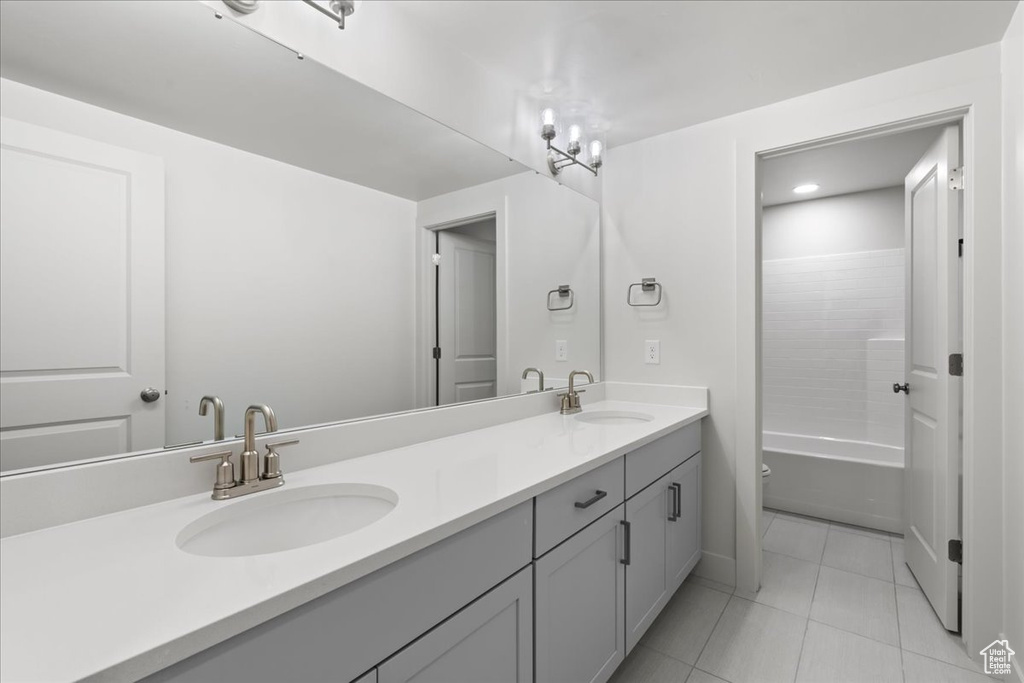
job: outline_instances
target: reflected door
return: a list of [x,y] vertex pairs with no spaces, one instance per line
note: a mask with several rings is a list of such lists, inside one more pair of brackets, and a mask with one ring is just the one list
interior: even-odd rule
[[437,307],[440,349],[437,384],[439,405],[492,397],[496,396],[496,285],[495,242],[442,230],[439,234],[439,250],[440,256]]
[[163,446],[164,442],[164,402],[159,400],[164,388],[164,179],[161,159],[5,118],[0,123],[0,468],[6,471],[58,462]]
[[948,373],[948,356],[959,348],[958,244],[960,215],[960,191],[950,189],[948,172],[959,165],[959,128],[952,126],[943,131],[905,180],[907,277],[906,290],[906,363],[908,387],[905,436],[905,543],[907,563],[946,629],[958,631],[958,565],[948,559],[947,541],[959,538],[959,530],[960,382]]

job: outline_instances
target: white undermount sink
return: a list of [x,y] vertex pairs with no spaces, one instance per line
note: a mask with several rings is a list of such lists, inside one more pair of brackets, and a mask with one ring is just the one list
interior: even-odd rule
[[593,412],[584,412],[576,415],[574,419],[586,423],[604,425],[632,425],[652,421],[654,417],[645,413],[626,411],[595,411]]
[[277,491],[252,494],[251,498],[223,503],[224,507],[208,514],[189,524],[177,536],[176,545],[189,554],[216,557],[252,556],[286,551],[319,543],[357,531],[379,520],[391,512],[398,503],[398,495],[389,488],[368,484],[319,485],[290,488],[286,485]]

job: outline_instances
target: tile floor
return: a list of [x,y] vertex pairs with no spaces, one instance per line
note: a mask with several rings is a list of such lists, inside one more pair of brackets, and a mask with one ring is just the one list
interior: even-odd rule
[[689,577],[614,676],[611,683],[899,683],[978,682],[991,681],[967,655],[959,638],[945,631],[903,561],[903,537],[781,512],[764,510],[763,581],[761,592],[750,594],[694,576]]

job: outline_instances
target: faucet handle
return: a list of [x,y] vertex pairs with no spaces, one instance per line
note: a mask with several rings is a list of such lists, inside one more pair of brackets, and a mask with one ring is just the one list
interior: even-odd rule
[[263,479],[272,479],[283,476],[280,467],[280,457],[276,450],[278,448],[295,445],[299,443],[298,439],[265,444],[267,451],[264,456]]
[[233,453],[230,449],[225,451],[204,455],[190,456],[190,462],[194,463],[219,459],[222,461],[217,465],[216,482],[214,486],[214,491],[221,491],[226,489],[233,488],[236,484],[234,477],[234,469],[233,464],[230,459]]

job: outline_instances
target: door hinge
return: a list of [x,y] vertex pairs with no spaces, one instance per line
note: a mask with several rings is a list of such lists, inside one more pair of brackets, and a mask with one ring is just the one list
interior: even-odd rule
[[948,174],[949,186],[950,190],[964,190],[964,170],[962,166],[960,167],[950,169]]
[[432,351],[432,355],[433,359],[437,360],[441,359],[441,348],[439,347],[433,347]]
[[963,257],[964,242],[964,238],[960,238],[958,241],[958,255],[959,257]]
[[962,541],[959,539],[950,539],[948,542],[948,557],[949,561],[959,564],[963,564],[963,552]]
[[952,376],[963,376],[963,357],[962,353],[949,354],[949,374]]

